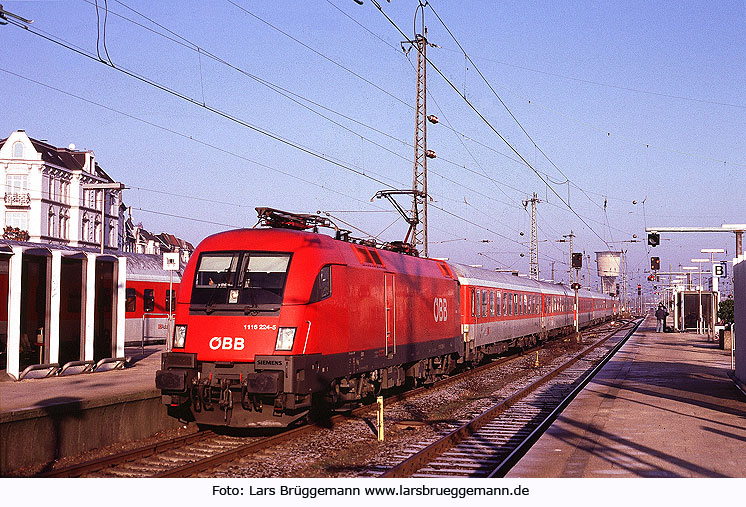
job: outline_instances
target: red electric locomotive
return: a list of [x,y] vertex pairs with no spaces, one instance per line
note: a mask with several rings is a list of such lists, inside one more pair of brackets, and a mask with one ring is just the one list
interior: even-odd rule
[[[334,224],[314,215],[295,215],[259,207],[260,221],[271,228],[242,229],[210,236],[198,246],[185,270],[177,299],[173,351],[163,355],[162,366],[155,378],[172,416],[206,425],[241,427],[286,426],[305,416],[316,402],[346,408],[385,389],[402,385],[428,383],[452,372],[458,365],[480,362],[486,356],[531,345],[548,336],[573,329],[573,291],[563,286],[415,256],[402,243],[381,248],[359,241],[349,241],[346,231],[337,231],[336,238],[304,230]],[[607,296],[585,290],[580,292],[580,328],[616,314],[615,302]]]
[[198,246],[185,270],[177,300],[173,351],[163,355],[162,369],[157,372],[156,383],[174,416],[202,424],[238,427],[286,426],[307,414],[315,397],[335,406],[345,406],[387,388],[402,385],[406,379],[428,381],[452,370],[463,348],[456,279],[446,263],[332,238],[326,235],[305,231],[313,217],[293,215],[259,208],[266,224],[282,227],[234,230],[209,237]]

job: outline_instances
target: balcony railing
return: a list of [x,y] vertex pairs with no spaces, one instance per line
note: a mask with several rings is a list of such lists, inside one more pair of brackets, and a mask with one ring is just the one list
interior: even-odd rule
[[30,206],[30,193],[6,193],[4,197],[4,202],[6,206]]

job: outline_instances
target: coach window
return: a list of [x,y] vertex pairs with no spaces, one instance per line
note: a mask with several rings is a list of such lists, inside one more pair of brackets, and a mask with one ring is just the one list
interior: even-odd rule
[[504,315],[508,315],[507,307],[508,303],[508,300],[507,293],[503,292],[502,295],[502,314]]
[[495,295],[493,291],[489,291],[490,309],[490,316],[493,317],[495,316]]
[[474,317],[475,315],[476,302],[476,298],[475,289],[471,288],[471,316]]
[[133,288],[126,288],[126,297],[125,312],[132,312],[136,311],[136,290]]
[[175,291],[173,290],[167,290],[166,293],[165,305],[166,311],[171,312],[175,311]]
[[514,305],[513,303],[514,309],[514,315],[520,315],[519,298],[519,294],[515,294],[513,295],[514,301]]
[[143,310],[146,312],[150,312],[154,311],[155,304],[154,289],[144,289],[143,306]]
[[501,308],[501,293],[497,290],[496,297],[496,315],[498,316],[502,315]]
[[486,290],[482,290],[482,297],[481,316],[483,317],[487,317],[488,305],[488,299],[487,292]]

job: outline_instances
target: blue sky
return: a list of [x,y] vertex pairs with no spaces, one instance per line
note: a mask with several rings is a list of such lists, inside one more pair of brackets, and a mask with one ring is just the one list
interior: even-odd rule
[[[124,193],[135,219],[154,232],[168,231],[195,243],[221,229],[254,225],[256,205],[302,212],[323,210],[383,240],[402,240],[407,228],[385,201],[369,202],[378,189],[411,187],[414,130],[415,54],[400,51],[401,35],[369,0],[361,6],[350,0],[262,2],[243,0],[196,2],[109,1],[104,40],[104,10],[87,1],[3,1],[4,9],[35,20],[31,27],[95,55],[108,53],[112,63],[288,142],[281,142],[12,25],[0,26],[0,91],[5,99],[0,124],[2,138],[18,128],[56,145],[92,149],[106,172],[132,188]],[[430,8],[425,11],[431,61],[542,177],[525,165],[432,67],[428,69],[428,111],[441,121],[428,127],[428,145],[439,157],[429,163],[429,191],[438,209],[430,208],[430,255],[465,263],[528,270],[529,217],[521,202],[534,192],[544,201],[538,204],[541,275],[549,279],[553,260],[558,279],[567,268],[566,245],[555,241],[573,230],[577,252],[625,248],[635,281],[644,279],[649,254],[660,256],[663,269],[691,264],[701,248],[726,248],[733,257],[733,234],[664,235],[661,246],[651,251],[643,243],[619,243],[644,236],[645,225],[684,226],[746,223],[746,1],[622,2],[434,1],[430,4],[473,61],[469,62]],[[393,0],[380,6],[408,36],[412,35],[416,0]],[[118,16],[127,17],[176,41],[169,40]]]

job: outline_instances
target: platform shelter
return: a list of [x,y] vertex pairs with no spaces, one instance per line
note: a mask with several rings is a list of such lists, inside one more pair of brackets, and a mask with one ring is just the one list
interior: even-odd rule
[[125,331],[125,313],[126,257],[64,246],[0,240],[0,367],[16,380],[27,366],[38,364],[62,364],[73,361],[92,361],[124,355]]

